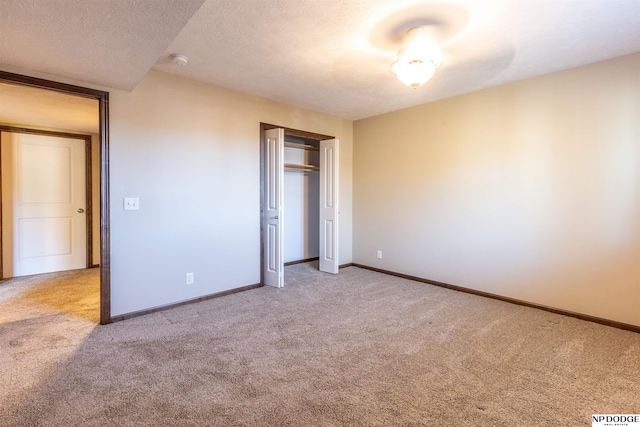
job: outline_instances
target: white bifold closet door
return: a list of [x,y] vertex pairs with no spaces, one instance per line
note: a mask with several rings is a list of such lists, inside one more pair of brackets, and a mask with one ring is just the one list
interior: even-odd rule
[[[280,128],[264,131],[264,208],[263,229],[264,259],[264,283],[269,286],[284,287],[284,262],[283,251],[284,235],[283,231],[284,179],[284,130]],[[338,253],[338,165],[338,156],[339,142],[336,138],[320,142],[320,196],[319,265],[320,271],[337,274],[339,266]]]
[[338,250],[338,218],[339,214],[338,205],[338,174],[339,158],[338,153],[339,143],[338,139],[325,140],[320,142],[320,229],[319,238],[320,242],[319,263],[319,267],[320,271],[337,274],[339,269]]
[[283,231],[283,221],[284,165],[283,161],[284,153],[284,130],[279,128],[265,131],[264,140],[264,216],[263,221],[264,263],[264,280],[266,286],[284,287]]

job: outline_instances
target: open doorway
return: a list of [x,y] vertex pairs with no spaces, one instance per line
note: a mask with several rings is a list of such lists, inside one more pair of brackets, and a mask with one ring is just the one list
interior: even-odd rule
[[[108,92],[86,88],[5,72],[0,71],[0,84],[13,89],[38,90],[45,94],[60,94],[77,101],[92,100],[95,109],[92,113],[98,116],[95,132],[82,131],[83,134],[95,134],[93,144],[96,154],[94,158],[99,166],[98,179],[93,179],[93,186],[99,188],[99,194],[95,197],[88,195],[89,203],[93,205],[93,215],[96,219],[97,228],[92,226],[91,218],[86,231],[95,234],[93,239],[97,244],[86,251],[86,266],[99,265],[100,269],[99,274],[100,324],[111,323],[110,308],[110,265],[109,242],[109,209],[108,190],[109,186],[108,153]],[[0,116],[0,124],[12,124],[14,129],[18,127],[26,130],[35,127],[42,129],[60,127],[50,124],[42,125],[43,121],[36,123],[31,126],[29,122],[17,122],[13,119]],[[48,106],[50,111],[55,111],[54,116],[66,114],[64,105],[57,105],[54,97],[45,95],[43,99],[48,99],[54,104]],[[31,113],[37,118],[38,111],[34,109]],[[4,105],[11,98],[7,96],[3,101]]]
[[[92,181],[99,181],[99,163],[93,159],[92,139],[98,139],[97,131],[98,125],[97,103],[95,103],[95,119],[88,131],[94,131],[95,138],[90,134],[80,134],[0,125],[0,170],[1,192],[0,241],[0,277],[4,279],[30,275],[88,268],[99,266],[99,239],[94,249],[94,235],[99,237],[99,216],[93,216],[93,205],[99,205],[99,185],[93,188]],[[6,92],[6,85],[0,84],[0,94]],[[29,99],[29,93],[19,94]]]

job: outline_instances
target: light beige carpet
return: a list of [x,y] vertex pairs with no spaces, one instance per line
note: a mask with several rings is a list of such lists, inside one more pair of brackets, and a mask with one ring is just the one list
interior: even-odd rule
[[343,269],[338,276],[319,273],[313,263],[286,267],[285,289],[261,288],[100,327],[82,317],[60,314],[0,323],[0,425],[103,426],[151,425],[246,426],[590,426],[592,413],[640,413],[640,335],[567,317],[405,280],[353,267]]
[[69,271],[14,278],[0,281],[0,322],[4,323],[49,315],[65,314],[86,319],[95,323],[99,323],[100,279],[100,270],[96,268]]

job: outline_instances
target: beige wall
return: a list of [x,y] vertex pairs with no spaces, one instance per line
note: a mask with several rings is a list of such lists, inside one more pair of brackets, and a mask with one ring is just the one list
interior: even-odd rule
[[[340,263],[351,263],[351,188],[352,122],[152,70],[132,92],[114,91],[110,93],[111,294],[112,316],[160,306],[260,282],[260,121],[321,134],[333,135],[340,139]],[[123,197],[140,197],[140,211],[123,211]],[[185,285],[186,272],[195,273],[195,284]]]
[[[632,55],[354,122],[354,262],[640,326],[640,55]],[[376,260],[377,249],[383,250],[383,260]]]

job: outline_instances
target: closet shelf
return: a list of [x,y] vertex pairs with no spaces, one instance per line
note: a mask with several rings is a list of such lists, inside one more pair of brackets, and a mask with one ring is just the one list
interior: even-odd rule
[[284,141],[284,147],[301,149],[313,151],[319,151],[319,147],[314,146],[306,144],[302,144],[289,142]]
[[319,166],[313,165],[306,165],[296,164],[286,163],[284,164],[284,168],[285,170],[294,171],[318,171],[320,170]]

